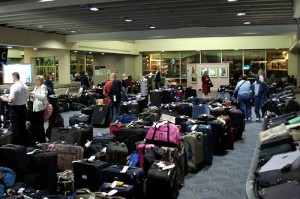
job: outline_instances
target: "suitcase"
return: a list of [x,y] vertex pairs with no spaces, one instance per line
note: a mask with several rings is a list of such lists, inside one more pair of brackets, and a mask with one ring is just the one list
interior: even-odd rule
[[211,128],[213,136],[213,150],[214,154],[220,155],[224,155],[226,151],[227,147],[227,140],[226,129],[226,125],[222,122],[218,120],[214,120],[211,124]]
[[161,91],[151,90],[150,93],[150,102],[151,106],[155,106],[159,108],[161,107],[161,102],[162,104],[161,99]]
[[75,145],[73,144],[78,143],[78,134],[75,128],[61,127],[58,128],[53,128],[52,131],[51,135],[50,142],[57,142],[57,141],[61,142],[65,142],[67,144]]
[[94,106],[91,106],[81,109],[81,114],[88,115],[92,115],[93,114]]
[[266,130],[267,129],[272,128],[279,125],[283,123],[285,123],[289,120],[297,117],[297,112],[294,112],[290,113],[282,115],[275,117],[267,118]]
[[194,119],[198,117],[200,115],[205,114],[209,115],[210,114],[210,110],[208,106],[209,105],[201,104],[199,105],[197,105],[193,106],[192,114],[192,118]]
[[178,103],[176,107],[178,114],[183,115],[190,117],[192,117],[193,113],[193,104],[189,103]]
[[108,127],[110,123],[109,115],[110,117],[109,111],[109,107],[106,105],[95,105],[95,106],[92,117],[92,125],[95,127]]
[[140,112],[140,106],[138,102],[135,102],[133,101],[129,103],[128,106],[128,113],[132,115],[138,115]]
[[137,101],[137,102],[139,106],[139,112],[141,113],[143,109],[147,108],[148,106],[148,98],[149,100],[148,96],[147,94],[147,96],[138,98]]
[[[135,198],[139,198],[142,199],[144,195],[144,172],[142,168],[133,167],[129,167],[126,171],[125,170],[123,166],[113,165],[104,169],[103,168],[101,182],[103,183],[108,182],[106,183],[111,183],[114,181],[119,181],[124,182],[124,183],[129,185],[133,185],[135,189],[135,195],[134,193]],[[120,172],[123,170],[124,172]]]
[[114,131],[118,131],[122,126],[124,126],[126,125],[119,122],[116,123],[115,121],[114,123],[110,123],[110,128],[109,126],[110,130],[110,134],[114,135],[113,134]]
[[[210,125],[189,125],[187,128],[187,132],[193,132],[191,131],[201,132],[203,133],[204,141],[204,156],[205,164],[210,165],[212,165],[213,157],[213,136],[212,132],[211,127]],[[195,128],[193,131],[192,128]]]
[[198,116],[195,118],[196,123],[199,124],[204,124],[208,125],[209,124],[217,118],[211,115],[203,114]]
[[116,141],[121,143],[125,143],[128,149],[128,152],[131,153],[137,150],[136,147],[135,143],[140,141],[144,140],[146,135],[148,131],[148,129],[141,126],[139,128],[135,127],[128,128],[124,127],[122,127],[118,130],[114,130],[113,134],[115,135],[116,139]]
[[89,158],[89,157],[94,155],[100,152],[103,148],[107,146],[108,143],[113,142],[114,142],[115,138],[115,136],[113,135],[105,135],[99,136],[99,135],[95,137],[94,137],[92,141],[89,144],[85,145],[84,150],[84,158]]
[[191,87],[187,87],[184,93],[185,93],[185,99],[188,99],[190,97],[197,97],[197,94],[196,89],[190,88]]
[[106,161],[111,164],[114,165],[126,165],[128,155],[129,155],[127,147],[124,143],[114,142],[109,142],[106,148]]
[[120,115],[127,114],[129,114],[128,109],[128,102],[123,102],[122,104],[121,102],[120,111]]
[[158,148],[158,147],[152,144],[148,144],[143,143],[139,144],[138,144],[137,148],[139,161],[139,166],[140,168],[144,168],[145,175],[147,172],[151,165],[147,167],[149,167],[147,170],[145,170],[144,165],[144,154],[149,150],[153,148]]
[[91,122],[91,115],[85,115],[81,114],[79,115],[75,115],[69,118],[69,124],[70,126],[74,126],[76,124],[90,124]]
[[285,198],[294,199],[298,199],[300,194],[300,183],[296,181],[289,181],[287,182],[273,186],[271,186],[266,188],[265,187],[263,192],[260,192],[260,198],[265,199],[281,199]]
[[188,171],[195,173],[197,173],[200,169],[204,167],[204,153],[203,148],[204,150],[203,143],[203,133],[199,132],[191,132],[193,133],[188,133],[182,137],[185,148],[187,159],[187,163]]
[[215,108],[214,108],[210,110],[210,114],[216,117],[224,115],[227,115],[225,108],[221,107],[217,107]]
[[84,105],[85,104],[75,102],[71,102],[70,105],[70,110],[73,111],[82,111],[80,110],[87,107]]
[[[165,170],[161,169],[164,167],[158,167],[159,162],[155,162],[148,171],[146,185],[146,198],[149,199],[175,199],[178,197],[179,193],[179,188],[176,182],[177,171],[176,166],[175,164],[173,168],[172,168]],[[172,163],[164,162],[162,163],[166,166],[168,166],[172,165]]]
[[235,137],[236,132],[232,129],[231,124],[231,118],[227,115],[223,115],[225,116],[220,116],[219,115],[218,120],[225,122],[226,136],[226,149],[234,149],[234,145]]
[[287,134],[288,135],[277,136],[264,141],[261,143],[260,148],[261,149],[272,147],[286,143],[292,145],[293,143],[293,138],[292,136]]
[[158,113],[148,112],[143,112],[139,114],[139,120],[143,120],[144,122],[148,122],[149,124],[149,126],[153,124],[154,122],[158,122],[160,119],[160,117]]
[[83,147],[85,146],[85,145],[88,141],[92,141],[93,139],[93,127],[86,125],[79,125],[75,130],[77,133],[77,142],[75,144],[79,145]]
[[217,99],[221,99],[223,101],[227,100],[231,101],[231,96],[229,92],[220,91],[222,92],[217,92],[216,97]]
[[134,121],[138,119],[139,118],[135,115],[120,115],[122,116],[117,116],[116,119],[117,120],[112,122],[130,123],[132,121]]
[[61,102],[69,102],[69,95],[67,94],[60,94],[58,97],[58,101]]
[[118,196],[123,197],[127,199],[134,199],[134,187],[133,185],[123,184],[119,186],[117,185],[112,188],[112,183],[104,183],[100,186],[100,190],[101,192],[105,192],[107,193],[111,191],[112,190],[117,190],[117,191],[114,195],[114,196]]
[[70,111],[70,106],[69,102],[60,102],[59,105],[62,109],[63,112],[67,112]]
[[287,125],[288,124],[292,125],[290,124],[296,124],[300,122],[300,117],[296,117],[296,118],[291,119],[287,121]]
[[87,93],[84,93],[80,96],[79,100],[81,103],[88,107],[89,106],[91,106],[95,104],[95,99],[94,94]]
[[300,151],[296,151],[292,152],[275,155],[264,165],[258,170],[256,174],[259,185],[264,187],[267,186],[275,185],[281,183],[289,181],[300,180]]
[[180,101],[182,101],[183,97],[183,91],[181,90],[177,90],[176,93],[176,97],[179,98]]
[[74,161],[83,159],[83,154],[84,150],[83,147],[79,146],[70,145],[66,144],[59,144],[45,143],[41,143],[36,146],[38,147],[42,150],[48,151],[52,151],[57,153],[57,167],[59,171],[72,170],[72,162]]
[[173,101],[174,95],[174,91],[170,89],[166,90],[162,90],[161,95],[161,103],[164,104],[168,104],[173,102],[174,100]]
[[236,129],[236,131],[235,140],[243,138],[242,137],[243,133],[245,129],[245,117],[243,112],[239,109],[234,108],[227,111],[227,112],[230,118],[231,122],[231,127]]
[[1,129],[0,132],[0,146],[2,146],[8,144],[12,144],[13,142],[13,136],[12,131],[11,131],[7,129]]
[[259,159],[260,159],[264,162],[265,162],[272,158],[272,156],[279,154],[284,153],[291,151],[292,151],[292,148],[290,144],[287,144],[286,143],[272,147],[262,149],[259,154]]
[[50,194],[57,194],[57,155],[55,152],[37,151],[28,151],[28,152],[25,159],[25,166],[26,170],[25,174],[24,181],[28,186],[33,187],[36,189],[49,191]]
[[84,160],[74,161],[73,163],[74,183],[74,187],[75,189],[86,188],[90,189],[92,191],[98,191],[101,184],[100,182],[102,170],[108,167],[109,165],[108,163],[98,160],[90,161],[86,159],[82,159]]
[[88,189],[83,188],[83,189],[76,190],[74,199],[125,199],[124,197],[116,196],[114,194],[111,196],[106,195],[109,193],[102,192],[96,191],[98,192],[92,192]]
[[5,167],[7,167],[15,171],[16,175],[16,182],[18,181],[22,181],[24,180],[25,166],[24,167],[26,152],[26,147],[24,146],[15,145],[9,144],[10,145],[5,145],[1,147],[0,148],[0,166]]

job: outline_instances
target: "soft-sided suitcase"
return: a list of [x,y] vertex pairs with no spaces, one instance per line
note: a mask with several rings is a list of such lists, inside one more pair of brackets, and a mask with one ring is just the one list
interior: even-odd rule
[[45,143],[41,143],[36,146],[43,150],[56,152],[57,154],[57,167],[59,171],[72,170],[72,162],[74,161],[83,159],[83,154],[84,150],[83,147],[79,146],[70,145],[66,144],[61,144]]
[[8,144],[12,144],[13,140],[13,136],[12,131],[11,131],[7,129],[1,129],[0,132],[0,146],[2,146]]
[[118,185],[112,187],[112,183],[103,183],[100,187],[100,191],[108,193],[109,192],[112,190],[117,190],[117,192],[113,195],[115,196],[119,196],[123,197],[127,199],[134,199],[134,187],[135,186],[126,184]]
[[111,164],[116,165],[126,165],[128,153],[128,149],[126,145],[124,143],[114,142],[110,142],[112,143],[108,143],[106,150],[106,161]]
[[300,151],[296,151],[292,152],[275,155],[264,165],[258,170],[256,178],[260,186],[268,186],[278,184],[283,182],[296,180],[300,180]]
[[151,106],[155,106],[159,108],[161,107],[161,91],[151,90],[150,93],[150,102]]
[[234,108],[229,110],[228,109],[228,114],[230,118],[231,122],[231,127],[236,129],[236,131],[235,140],[243,138],[242,137],[243,133],[245,129],[245,122],[244,117],[245,119],[244,113],[239,109]]
[[187,128],[187,132],[191,132],[193,131],[197,132],[201,132],[203,133],[204,141],[204,156],[205,164],[210,165],[212,165],[213,157],[213,150],[214,152],[213,145],[213,136],[212,132],[211,127],[210,125],[189,125]]
[[167,90],[162,90],[161,95],[161,103],[164,104],[168,104],[173,102],[174,101],[173,99],[174,95],[174,91],[170,89],[165,89]]
[[290,113],[289,113],[275,117],[267,118],[266,130],[267,129],[272,128],[279,125],[283,123],[285,123],[289,120],[297,117],[297,112],[292,112]]
[[226,125],[222,122],[218,120],[214,120],[211,124],[211,128],[213,136],[213,150],[214,154],[221,155],[225,154],[227,146],[226,144],[227,139],[226,130]]
[[117,141],[121,143],[125,143],[128,149],[129,154],[130,153],[134,151],[136,151],[136,147],[135,143],[140,141],[144,140],[148,130],[147,128],[143,128],[141,125],[139,128],[135,127],[128,128],[124,127],[122,127],[118,130],[116,130],[112,133],[115,135]]
[[189,103],[179,103],[178,105],[177,103],[176,109],[177,107],[177,111],[180,115],[184,115],[187,116],[192,117],[193,111],[193,104]]
[[201,104],[193,106],[192,114],[192,118],[194,119],[198,117],[200,115],[204,114],[208,115],[210,114],[210,110],[208,106],[209,105],[204,104]]
[[185,148],[187,159],[186,157],[187,161],[188,171],[197,173],[204,165],[204,153],[203,148],[204,150],[203,143],[203,133],[199,132],[191,132],[193,133],[188,133],[182,137]]
[[140,113],[140,109],[139,104],[138,102],[131,101],[128,105],[128,113],[132,115],[138,115]]
[[24,179],[25,165],[24,167],[26,152],[26,147],[24,146],[15,145],[9,144],[10,145],[5,145],[1,147],[0,148],[0,166],[5,167],[7,167],[15,171],[16,175],[16,181],[23,181]]
[[285,198],[292,199],[298,199],[300,195],[300,185],[299,181],[289,181],[287,182],[273,186],[271,186],[266,188],[265,187],[263,192],[260,192],[260,198],[265,199],[281,199]]
[[[124,166],[113,165],[102,170],[102,177],[101,179],[102,183],[106,182],[111,183],[115,181],[119,181],[124,182],[124,183],[129,185],[133,185],[135,189],[135,198],[139,198],[142,199],[144,195],[144,172],[142,168],[132,167],[128,167],[127,171],[125,166],[125,169]],[[123,172],[120,171],[124,170],[123,171]]]
[[259,154],[259,159],[263,160],[265,162],[267,161],[275,155],[288,152],[292,150],[292,148],[290,144],[285,143],[283,144],[272,147],[262,149]]
[[79,126],[75,128],[75,130],[77,133],[77,142],[75,144],[79,145],[84,147],[87,142],[92,140],[93,138],[93,127],[90,126],[85,124],[86,125],[79,125]]
[[90,143],[85,145],[84,150],[84,158],[89,158],[89,157],[94,155],[100,152],[103,148],[107,146],[108,143],[113,142],[114,142],[115,138],[115,136],[113,135],[99,135],[95,137],[94,137],[92,141]]
[[272,147],[282,144],[286,143],[292,145],[293,143],[293,137],[290,135],[283,135],[281,136],[277,136],[267,140],[263,141],[260,146],[261,149]]
[[148,171],[146,185],[146,198],[149,199],[176,199],[178,196],[179,192],[179,188],[176,182],[177,171],[176,166],[174,163],[174,167],[164,170],[164,165],[168,166],[172,165],[172,163],[164,162],[155,162]]
[[56,194],[57,192],[57,154],[54,152],[49,152],[37,150],[38,151],[32,150],[34,151],[28,151],[28,152],[25,159],[25,166],[26,170],[25,174],[24,181],[28,186],[33,187],[36,189],[43,190],[48,190],[50,194]]
[[69,124],[70,126],[74,126],[76,124],[90,124],[91,120],[91,115],[87,115],[81,114],[79,115],[75,115],[69,118]]
[[210,114],[216,117],[224,115],[227,115],[226,111],[224,107],[215,107],[217,108],[213,108],[210,110]]
[[63,113],[64,112],[70,111],[70,106],[69,102],[60,102],[59,105],[62,109]]
[[234,149],[234,145],[235,137],[236,132],[232,129],[231,122],[231,120],[229,116],[227,115],[223,115],[225,116],[219,116],[218,119],[219,120],[225,123],[226,135],[226,149]]
[[101,174],[103,169],[109,166],[109,164],[105,162],[98,160],[88,161],[90,160],[84,159],[83,160],[75,161],[73,163],[74,183],[74,187],[75,189],[84,188],[82,187],[87,188],[91,190],[92,191],[96,191],[98,190],[100,185],[101,185]]
[[75,129],[76,128],[60,127],[58,128],[53,128],[52,131],[51,135],[50,142],[55,142],[59,141],[60,142],[64,142],[68,144],[73,144],[77,143],[78,139],[78,134]]
[[110,123],[109,114],[109,107],[106,105],[95,105],[92,117],[92,125],[96,127],[108,127]]
[[91,106],[81,109],[81,113],[85,115],[92,115],[93,114],[94,106]]
[[185,99],[188,99],[190,97],[197,97],[197,94],[196,89],[190,88],[191,87],[187,87],[184,93],[185,93]]

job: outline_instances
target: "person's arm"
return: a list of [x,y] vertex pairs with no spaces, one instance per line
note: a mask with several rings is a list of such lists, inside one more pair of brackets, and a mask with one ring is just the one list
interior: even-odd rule
[[44,100],[46,99],[48,92],[46,86],[44,86],[42,85],[40,89],[41,89],[41,92],[40,93],[34,92],[33,94],[33,98],[36,98]]

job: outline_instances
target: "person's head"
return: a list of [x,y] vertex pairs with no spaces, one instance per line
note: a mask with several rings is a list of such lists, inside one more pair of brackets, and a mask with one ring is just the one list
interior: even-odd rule
[[247,80],[247,75],[243,74],[245,75],[242,75],[241,79],[243,80]]
[[110,78],[110,80],[115,80],[116,78],[116,74],[115,73],[111,73]]
[[81,76],[84,76],[85,74],[84,70],[83,72],[82,70],[80,73]]
[[36,86],[39,86],[43,84],[44,82],[44,76],[40,75],[36,75],[38,76],[35,76],[35,82]]
[[291,78],[294,79],[294,75],[291,75]]
[[13,73],[12,74],[13,81],[14,83],[20,80],[20,76],[18,72],[15,72]]
[[208,76],[208,71],[205,71],[203,75],[204,76]]
[[132,76],[128,76],[128,79],[131,80],[132,80]]
[[126,74],[122,74],[122,79],[124,80],[128,79],[127,78]]
[[50,79],[53,79],[54,77],[54,72],[49,72],[48,75]]
[[254,79],[258,84],[259,82],[259,75],[255,75],[254,78]]

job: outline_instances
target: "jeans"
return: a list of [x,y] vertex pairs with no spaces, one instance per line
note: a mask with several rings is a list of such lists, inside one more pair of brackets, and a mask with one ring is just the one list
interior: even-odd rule
[[118,117],[120,113],[120,109],[121,105],[119,101],[119,103],[115,103],[113,106],[113,104],[110,100],[109,104],[110,112],[110,120],[111,122],[115,122],[117,115]]
[[250,99],[251,97],[249,93],[244,93],[242,94],[238,94],[238,101],[240,105],[240,107],[243,112],[245,116],[245,118],[251,118],[251,112]]
[[261,117],[260,112],[260,111],[262,112],[262,116],[265,116],[263,115],[264,113],[262,109],[262,107],[265,101],[265,98],[263,97],[254,97],[254,106],[256,117],[257,118],[261,119],[259,118]]

